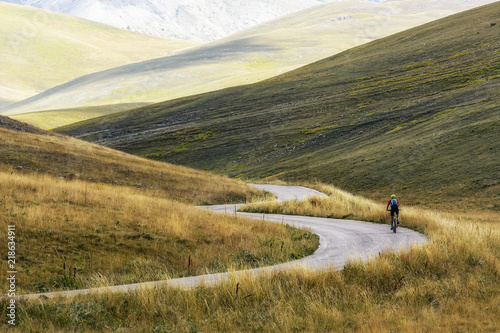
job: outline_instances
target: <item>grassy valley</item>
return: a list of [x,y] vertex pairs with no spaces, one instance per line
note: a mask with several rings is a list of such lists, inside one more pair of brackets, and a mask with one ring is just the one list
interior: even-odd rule
[[[45,128],[51,128],[99,115],[104,115],[113,107],[115,112],[124,110],[122,106],[129,103],[147,103],[158,102],[260,81],[297,68],[356,46],[445,16],[467,8],[472,5],[443,0],[436,4],[425,1],[389,1],[380,3],[364,0],[332,2],[277,19],[217,41],[199,46],[178,54],[115,68],[105,67],[106,70],[65,83],[31,98],[9,106],[3,113]],[[45,121],[31,112],[44,110],[58,110],[42,116],[50,117],[51,121]],[[129,48],[127,52],[145,53],[140,45]],[[476,0],[474,4],[488,3],[492,0]],[[86,109],[73,110],[77,107]]]
[[391,192],[397,192],[405,203],[454,210],[498,210],[499,138],[500,45],[498,41],[500,3],[495,3],[443,19],[364,45],[264,82],[193,96],[91,120],[58,129],[58,131],[145,157],[210,170],[239,178],[261,178],[292,181],[319,180],[376,199],[383,199]]

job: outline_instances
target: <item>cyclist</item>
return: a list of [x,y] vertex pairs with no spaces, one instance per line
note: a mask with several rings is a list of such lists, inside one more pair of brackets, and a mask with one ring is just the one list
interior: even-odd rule
[[397,217],[397,224],[399,224],[399,207],[398,209],[399,202],[394,194],[391,195],[391,201],[390,199],[387,205],[387,210],[389,210],[389,206],[391,207],[390,214],[390,220],[391,230],[393,229],[392,222],[392,217],[393,217],[395,213]]

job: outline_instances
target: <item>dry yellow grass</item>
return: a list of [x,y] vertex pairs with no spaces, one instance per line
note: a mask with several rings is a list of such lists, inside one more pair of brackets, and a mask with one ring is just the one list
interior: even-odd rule
[[[328,198],[313,198],[300,202],[291,201],[285,202],[270,201],[243,207],[242,211],[257,212],[281,213],[285,209],[288,214],[313,216],[360,220],[381,223],[390,223],[389,214],[386,210],[386,203],[389,198],[383,202],[378,202],[358,196],[329,185],[318,183],[314,184],[302,183],[301,185],[314,188],[328,195]],[[400,205],[400,219],[403,225],[422,232],[429,233],[439,226],[457,223],[461,225],[479,225],[485,228],[498,228],[499,214],[492,211],[473,211],[469,213],[444,211],[439,213],[435,211],[416,206],[405,206],[403,199]]]
[[[3,230],[7,230],[7,225],[16,225],[17,235],[18,270],[23,272],[17,279],[19,291],[34,292],[150,281],[174,277],[224,271],[231,267],[240,268],[267,265],[290,260],[293,254],[305,255],[314,252],[318,243],[317,238],[293,240],[296,233],[306,232],[262,221],[251,220],[229,215],[220,215],[171,200],[138,188],[84,182],[79,180],[69,181],[46,175],[28,175],[0,172],[0,186]],[[282,252],[278,246],[283,241],[285,245]],[[1,240],[6,244],[6,234],[2,234]]]
[[[340,332],[497,332],[500,328],[500,280],[499,276],[500,232],[497,217],[491,215],[488,222],[472,222],[474,218],[468,219],[408,207],[404,212],[404,225],[424,230],[431,240],[427,245],[395,253],[386,252],[367,262],[351,262],[341,271],[313,272],[303,269],[257,277],[244,276],[213,287],[202,287],[188,291],[160,289],[144,290],[127,294],[91,295],[72,299],[32,301],[22,304],[20,316],[20,329],[34,332],[45,329],[56,332],[62,332],[68,329],[81,332],[121,330],[127,332]],[[388,214],[381,205],[332,188],[322,188],[335,195],[326,200],[311,199],[308,204],[294,203],[309,215],[324,215],[332,208],[357,219],[356,214],[363,214],[367,220],[375,220]]]

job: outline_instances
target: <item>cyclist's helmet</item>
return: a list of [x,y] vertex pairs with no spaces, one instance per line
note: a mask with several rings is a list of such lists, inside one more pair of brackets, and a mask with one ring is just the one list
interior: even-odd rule
[[391,196],[391,199],[397,198],[396,197],[393,193]]

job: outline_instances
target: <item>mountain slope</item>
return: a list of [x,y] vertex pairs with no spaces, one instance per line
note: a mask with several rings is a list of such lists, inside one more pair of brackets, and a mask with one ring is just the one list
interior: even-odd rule
[[51,0],[47,1],[31,0],[3,0],[7,2],[50,10],[104,23],[120,28],[151,35],[179,39],[206,42],[215,40],[245,29],[251,26],[294,12],[333,0],[256,0],[252,1],[234,0],[194,0],[172,1],[150,0],[121,0],[117,1],[91,0],[78,1],[68,0]]
[[189,203],[199,204],[204,203],[222,203],[232,200],[239,203],[259,192],[240,182],[184,167],[150,161],[140,158],[71,138],[42,130],[24,123],[13,120],[7,117],[0,116],[0,131],[2,139],[0,143],[0,172],[9,172],[15,170],[25,175],[45,175],[56,178],[58,177],[69,181],[74,180],[86,181],[92,183],[108,184],[124,188],[134,188],[140,183],[144,191],[166,198],[170,198]]
[[467,210],[475,207],[498,209],[499,140],[500,110],[498,99],[500,88],[500,43],[498,39],[500,24],[500,2],[443,19],[364,45],[275,78],[259,83],[186,98],[96,119],[61,128],[61,132],[148,157],[212,170],[238,177],[267,177],[273,179],[304,180],[317,179],[379,199],[394,191],[403,195],[407,203],[460,207]]
[[0,105],[25,99],[49,88],[80,76],[112,67],[172,54],[176,50],[199,44],[197,43],[159,38],[128,32],[90,21],[37,9],[0,2],[0,51],[2,58],[0,65]]
[[[142,102],[146,103],[157,102],[254,82],[268,78],[332,55],[355,46],[435,19],[450,14],[464,6],[459,4],[448,10],[450,0],[443,0],[429,4],[425,1],[390,1],[379,3],[363,0],[352,0],[332,3],[306,10],[273,21],[252,29],[206,45],[172,56],[124,66],[85,76],[46,91],[34,97],[12,105],[0,112],[9,115],[46,110],[62,109],[62,117],[66,117],[66,108]],[[471,6],[490,1],[467,2],[467,6]],[[25,117],[21,119],[32,123],[32,118]]]

